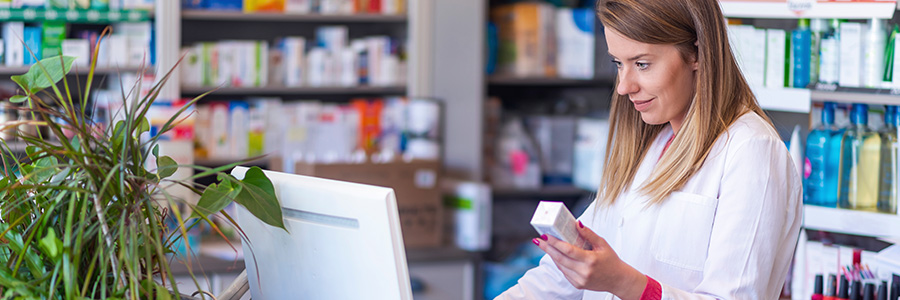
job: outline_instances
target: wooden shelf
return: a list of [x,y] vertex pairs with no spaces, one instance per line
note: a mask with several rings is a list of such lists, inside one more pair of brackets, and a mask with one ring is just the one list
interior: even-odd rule
[[845,2],[838,2],[822,0],[814,1],[806,8],[792,8],[788,0],[755,1],[751,0],[720,0],[723,13],[726,17],[747,18],[787,19],[810,18],[868,19],[872,18],[891,19],[897,7],[896,0],[880,0]]
[[[121,67],[119,68],[111,67],[105,68],[95,68],[95,75],[117,74],[122,73],[134,73],[142,71],[140,67]],[[24,66],[12,67],[0,66],[0,76],[9,76],[25,74],[29,70],[31,66]],[[69,75],[87,75],[89,72],[89,67],[73,67]],[[153,70],[153,66],[149,67],[146,67],[145,70]]]
[[571,197],[578,197],[592,193],[595,191],[589,191],[573,186],[545,186],[537,189],[521,189],[502,187],[496,188],[492,188],[492,193],[494,197],[509,198],[548,198]]
[[803,222],[804,228],[856,235],[875,237],[900,237],[900,216],[893,214],[859,211],[835,208],[824,207],[809,205],[804,205],[804,218]]
[[[231,164],[247,160],[248,159],[234,159],[212,158],[199,158],[194,161],[194,165],[209,167],[217,167]],[[270,157],[264,157],[257,159],[251,160],[241,164],[241,165],[246,166],[258,166],[262,167],[270,165]]]
[[834,85],[827,85],[819,84],[811,92],[811,100],[818,102],[858,103],[885,105],[900,105],[900,89],[884,89],[862,88],[839,87]]
[[571,79],[561,78],[539,77],[520,77],[498,76],[490,76],[487,81],[489,85],[498,86],[534,86],[549,87],[553,86],[566,87],[599,87],[612,84],[615,80],[611,79]]
[[215,87],[182,87],[182,94],[193,95],[198,95],[214,90],[211,95],[290,95],[294,94],[305,95],[406,95],[406,86],[387,86],[383,87],[363,86],[357,87],[245,87],[241,88],[225,87],[216,89]]
[[277,13],[250,13],[222,11],[194,10],[186,10],[182,12],[182,20],[211,21],[245,21],[276,22],[326,23],[405,23],[408,19],[407,15],[365,14],[341,15],[303,14]]

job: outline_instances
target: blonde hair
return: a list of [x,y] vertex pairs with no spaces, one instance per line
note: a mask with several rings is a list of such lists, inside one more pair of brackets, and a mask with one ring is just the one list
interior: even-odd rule
[[[651,198],[651,204],[661,204],[671,193],[683,187],[686,183],[702,166],[716,140],[736,120],[746,112],[751,111],[759,115],[771,125],[741,73],[731,51],[726,30],[726,25],[717,0],[599,0],[597,4],[597,13],[603,25],[631,39],[642,43],[674,45],[680,52],[683,59],[696,58],[698,63],[693,97],[680,130],[658,163],[649,180],[642,185],[640,191]],[[601,186],[598,192],[599,204],[611,205],[632,182],[639,166],[657,135],[665,128],[665,124],[653,125],[644,123],[627,96],[614,93],[611,105],[608,141]]]

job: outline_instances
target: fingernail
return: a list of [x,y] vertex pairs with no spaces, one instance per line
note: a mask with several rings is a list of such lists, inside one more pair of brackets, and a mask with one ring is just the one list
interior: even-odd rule
[[580,221],[578,221],[578,224],[580,228],[584,228],[584,226],[582,222]]
[[536,238],[535,237],[532,241],[535,245],[540,246],[540,241]]
[[545,241],[548,241],[548,236],[545,234],[544,234],[539,237]]

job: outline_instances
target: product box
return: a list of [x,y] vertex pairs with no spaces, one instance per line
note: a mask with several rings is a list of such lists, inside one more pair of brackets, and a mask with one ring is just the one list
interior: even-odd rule
[[785,87],[785,72],[787,49],[787,39],[785,30],[777,29],[766,29],[766,54],[765,77],[765,86],[772,88],[780,88]]
[[841,23],[840,30],[841,37],[840,42],[840,56],[839,71],[840,69],[839,85],[845,87],[858,87],[861,85],[863,50],[862,34],[863,30],[863,24],[849,22]]
[[[299,162],[294,164],[294,173],[304,175],[393,188],[396,196],[404,242],[407,249],[416,248],[436,247],[441,246],[443,227],[443,208],[439,183],[441,171],[441,165],[439,161],[418,161],[402,162],[350,164],[346,163],[326,164]],[[270,164],[275,171],[282,171],[275,169],[283,165],[282,157],[273,157]]]
[[561,9],[557,11],[556,25],[557,49],[556,63],[558,76],[563,78],[584,79],[590,79],[594,77],[595,57],[595,33],[594,20],[595,16],[592,9]]
[[547,66],[548,53],[553,51],[555,42],[554,32],[555,18],[554,8],[550,5],[542,3],[517,3],[508,5],[501,5],[491,10],[491,21],[495,23],[498,29],[499,45],[498,68],[499,74],[521,77],[554,75],[555,66]]

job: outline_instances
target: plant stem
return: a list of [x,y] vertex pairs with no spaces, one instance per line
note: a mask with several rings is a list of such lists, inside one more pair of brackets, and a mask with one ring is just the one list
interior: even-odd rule
[[[109,232],[109,229],[100,205],[100,201],[95,194],[93,197],[92,197],[95,211],[97,214],[107,247],[112,248],[112,239]],[[125,284],[121,281],[121,275],[119,274],[121,271],[118,266],[117,259],[115,255],[114,254],[110,259],[113,267],[115,280],[120,288]]]

